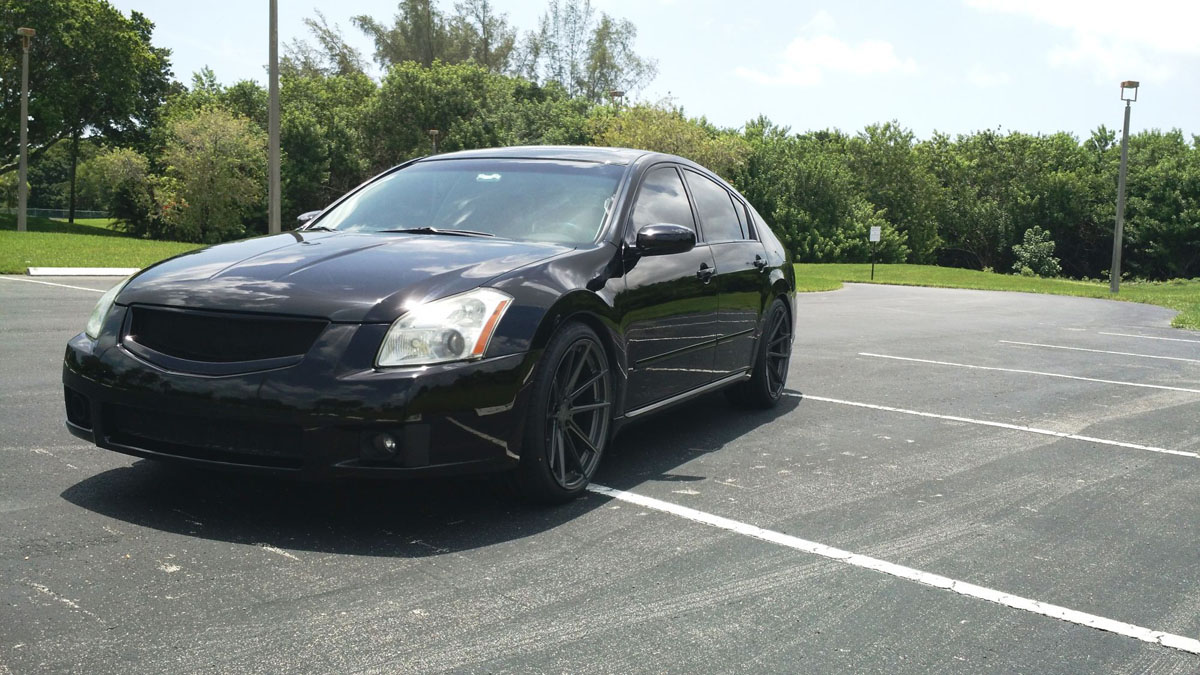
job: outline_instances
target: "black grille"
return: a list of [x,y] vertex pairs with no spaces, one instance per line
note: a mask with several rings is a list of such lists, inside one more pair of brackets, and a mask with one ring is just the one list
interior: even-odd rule
[[105,406],[105,432],[111,442],[131,447],[181,457],[256,466],[298,468],[302,463],[301,432],[299,427],[224,419],[219,420],[160,411],[152,411],[117,405]]
[[326,320],[170,309],[133,306],[129,335],[137,344],[176,358],[206,362],[240,362],[303,355],[307,352],[326,325]]

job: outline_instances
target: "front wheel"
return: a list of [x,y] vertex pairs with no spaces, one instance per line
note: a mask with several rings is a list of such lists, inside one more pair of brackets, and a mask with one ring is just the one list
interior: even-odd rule
[[781,398],[786,381],[792,349],[793,336],[791,315],[785,303],[777,298],[770,307],[765,317],[763,331],[760,338],[750,379],[726,390],[730,400],[736,403],[764,409],[774,407]]
[[585,490],[595,472],[608,441],[613,393],[611,374],[603,347],[593,330],[582,324],[572,322],[560,330],[548,344],[535,376],[520,463],[515,476],[519,493],[528,500],[546,503],[561,503],[571,500]]

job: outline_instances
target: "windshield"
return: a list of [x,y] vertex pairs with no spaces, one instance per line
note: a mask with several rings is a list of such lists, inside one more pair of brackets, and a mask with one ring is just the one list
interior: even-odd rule
[[546,160],[484,159],[424,161],[382,178],[342,202],[317,221],[313,226],[351,232],[379,232],[397,230],[467,231],[511,239],[564,243],[577,245],[594,242],[612,204],[624,166],[574,161]]

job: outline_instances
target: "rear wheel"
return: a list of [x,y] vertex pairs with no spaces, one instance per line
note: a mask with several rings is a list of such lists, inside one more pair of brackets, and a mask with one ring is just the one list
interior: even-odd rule
[[786,381],[792,349],[793,335],[791,316],[785,303],[777,298],[768,310],[764,322],[764,329],[760,338],[750,379],[726,390],[730,402],[758,408],[770,408],[776,405],[782,395]]
[[585,490],[595,472],[608,441],[613,393],[611,373],[603,347],[595,333],[583,324],[571,323],[560,330],[548,344],[535,377],[521,458],[515,477],[520,495],[530,500],[546,503],[561,503],[574,498]]

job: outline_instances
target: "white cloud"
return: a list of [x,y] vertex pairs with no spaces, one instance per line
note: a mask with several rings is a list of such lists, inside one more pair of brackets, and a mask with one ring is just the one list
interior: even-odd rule
[[995,72],[986,70],[982,66],[976,65],[969,70],[966,76],[969,83],[981,88],[991,88],[1004,86],[1010,84],[1012,80],[1011,76],[1005,72]]
[[1193,0],[1143,0],[1131,3],[1126,0],[963,0],[967,6],[983,11],[1027,16],[1035,21],[1070,31],[1070,43],[1055,46],[1046,56],[1050,65],[1090,68],[1098,81],[1115,81],[1127,78],[1162,81],[1174,75],[1181,58],[1200,56],[1200,39],[1196,34],[1196,26],[1200,24],[1200,3]]
[[818,11],[810,21],[801,28],[801,33],[816,34],[829,34],[835,29],[835,21],[832,15],[824,9]]
[[862,76],[894,73],[911,74],[917,71],[917,64],[912,58],[901,59],[890,42],[875,40],[868,40],[852,44],[830,34],[834,28],[834,18],[822,9],[801,29],[801,35],[792,40],[785,49],[780,62],[773,73],[769,73],[745,67],[738,67],[735,71],[738,76],[760,84],[806,86],[821,84],[827,72]]

